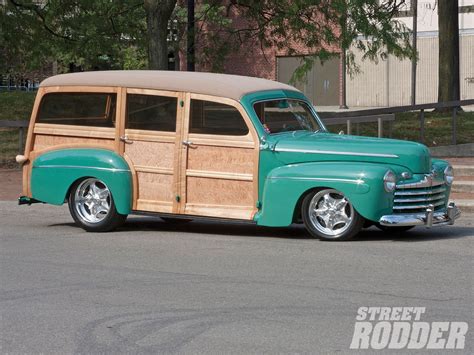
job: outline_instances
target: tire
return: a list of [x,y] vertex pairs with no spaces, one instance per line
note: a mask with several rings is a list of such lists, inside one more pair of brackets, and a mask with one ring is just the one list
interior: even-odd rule
[[314,191],[308,194],[304,199],[302,205],[302,213],[303,221],[308,232],[314,237],[327,241],[344,241],[349,240],[359,233],[364,224],[365,220],[355,209],[347,198],[339,191],[332,189],[321,189],[323,190]]
[[391,227],[383,226],[378,223],[375,223],[376,227],[382,231],[386,232],[387,233],[394,234],[403,233],[408,231],[415,227],[413,226],[397,226]]
[[88,178],[75,182],[71,188],[68,200],[69,209],[72,217],[77,225],[89,232],[105,232],[110,231],[120,226],[125,222],[127,215],[123,215],[118,213],[111,193],[106,184],[100,180],[95,178]]

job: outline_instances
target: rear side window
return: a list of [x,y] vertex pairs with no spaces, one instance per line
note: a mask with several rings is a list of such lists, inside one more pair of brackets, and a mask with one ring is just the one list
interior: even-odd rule
[[103,127],[115,127],[116,103],[116,94],[96,93],[54,93],[45,95],[42,100],[37,121],[39,123]]
[[195,133],[221,135],[243,136],[247,134],[249,130],[240,112],[234,107],[229,105],[207,101],[197,100],[191,100],[191,105],[190,124],[189,133]]
[[131,129],[145,130],[162,131],[174,132],[176,130],[177,98],[173,97],[129,94],[127,97],[127,113],[126,128]]

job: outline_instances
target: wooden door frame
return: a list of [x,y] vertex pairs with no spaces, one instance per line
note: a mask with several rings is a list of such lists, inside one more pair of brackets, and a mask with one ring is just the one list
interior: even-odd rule
[[[131,171],[133,184],[133,193],[132,210],[137,210],[138,192],[138,176],[137,172],[154,172],[134,164],[132,160],[125,152],[125,143],[120,140],[120,136],[127,135],[130,140],[137,140],[151,142],[163,142],[174,143],[174,150],[173,167],[171,173],[173,176],[173,193],[176,194],[179,186],[179,169],[177,169],[179,161],[177,150],[184,108],[184,104],[183,93],[174,91],[134,88],[124,87],[121,96],[121,112],[120,125],[117,131],[117,136],[119,141],[120,153],[129,165]],[[177,97],[176,132],[153,131],[130,129],[125,129],[126,119],[127,94],[173,97]],[[178,202],[175,198],[172,202],[172,213],[178,213]]]
[[[199,145],[230,147],[249,149],[253,149],[253,165],[252,174],[228,173],[222,173],[217,175],[193,173],[190,175],[187,170],[187,153],[189,148],[184,146],[180,147],[180,178],[179,182],[181,201],[179,211],[180,214],[185,214],[186,200],[186,176],[193,176],[211,177],[245,181],[252,181],[252,186],[253,206],[250,220],[252,219],[257,211],[258,191],[259,151],[259,140],[258,135],[248,114],[239,102],[229,98],[193,93],[186,93],[185,97],[182,133],[180,141],[189,140]],[[249,130],[248,134],[244,136],[216,135],[189,133],[190,109],[191,99],[213,102],[231,106],[238,110],[245,122]]]

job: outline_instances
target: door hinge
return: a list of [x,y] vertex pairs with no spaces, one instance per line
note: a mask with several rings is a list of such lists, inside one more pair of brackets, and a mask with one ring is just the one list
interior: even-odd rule
[[184,101],[182,100],[180,100],[180,106],[183,107],[184,107]]

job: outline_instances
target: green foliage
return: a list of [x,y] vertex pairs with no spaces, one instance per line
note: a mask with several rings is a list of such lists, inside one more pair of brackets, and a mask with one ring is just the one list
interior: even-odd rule
[[[196,2],[196,42],[200,44],[196,51],[196,61],[204,67],[214,71],[222,71],[227,57],[232,53],[236,53],[249,43],[260,43],[262,50],[273,45],[282,55],[301,55],[301,47],[308,50],[294,74],[293,81],[303,81],[316,60],[324,61],[339,54],[339,48],[346,48],[349,73],[357,73],[358,68],[354,60],[353,48],[363,51],[363,59],[377,61],[391,55],[401,58],[409,58],[415,55],[410,45],[410,32],[402,23],[394,19],[399,8],[406,0],[238,0],[204,0]],[[87,70],[100,69],[139,69],[147,67],[148,40],[145,8],[143,0],[46,0],[41,2],[34,0],[8,0],[6,6],[0,6],[0,68],[1,73],[39,68],[53,59],[59,62],[61,71],[67,71],[70,62]],[[186,14],[185,1],[180,1],[176,7],[170,19],[174,32],[167,45],[177,53],[185,48]],[[158,10],[154,16],[163,16]],[[154,50],[166,51],[166,47]],[[160,53],[162,57],[168,53]]]
[[364,53],[362,58],[374,61],[387,58],[388,54],[401,58],[412,58],[415,54],[410,44],[410,31],[404,24],[393,18],[405,0],[265,0],[256,2],[251,0],[234,0],[233,4],[243,10],[243,15],[251,21],[249,27],[242,30],[248,39],[253,38],[258,38],[264,46],[275,46],[286,55],[294,55],[301,54],[299,48],[308,48],[308,54],[302,58],[302,63],[293,76],[293,81],[302,81],[316,60],[323,61],[339,55],[339,47],[347,50],[347,65],[350,73],[356,73],[359,69],[354,60],[355,56],[351,48],[359,49]]
[[[108,69],[121,68],[135,64],[140,65],[143,56],[141,48],[146,48],[144,41],[146,36],[145,15],[142,1],[118,0],[73,1],[63,0],[49,0],[42,2],[31,0],[9,0],[5,6],[0,6],[0,42],[5,50],[1,71],[7,69],[15,71],[39,68],[52,59],[56,59],[65,68],[71,63],[82,66],[86,69]],[[133,46],[138,50],[128,50]],[[20,63],[17,58],[23,59]]]

